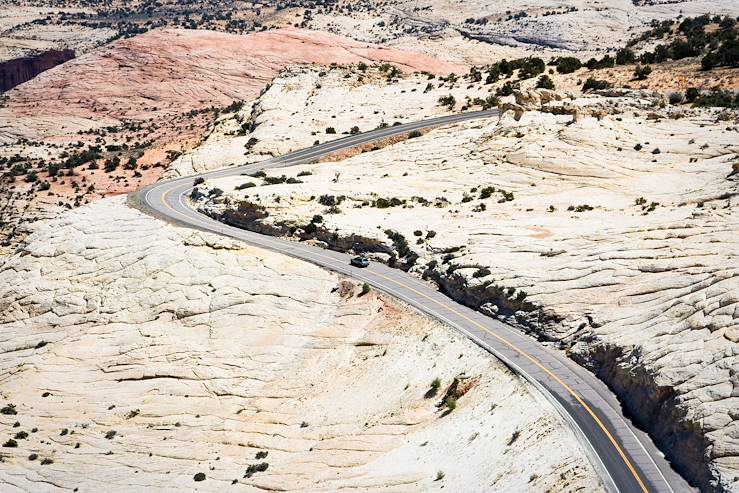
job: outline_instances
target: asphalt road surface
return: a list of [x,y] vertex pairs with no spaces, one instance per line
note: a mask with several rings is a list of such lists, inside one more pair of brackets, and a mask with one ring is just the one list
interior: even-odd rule
[[[401,300],[421,311],[455,328],[505,363],[511,369],[538,389],[555,407],[576,434],[608,490],[623,493],[653,492],[680,493],[694,490],[674,471],[647,435],[631,425],[625,417],[617,400],[607,387],[589,372],[576,364],[559,351],[545,347],[534,339],[503,323],[457,303],[427,283],[405,272],[373,261],[368,268],[360,269],[349,265],[350,255],[231,227],[197,212],[188,205],[187,196],[193,187],[193,176],[156,183],[129,196],[130,203],[147,213],[174,224],[224,235],[310,262],[364,282]],[[497,110],[457,114],[376,130],[339,139],[258,163],[208,172],[198,175],[207,179],[255,172],[261,169],[284,167],[300,163],[314,162],[321,156],[394,135],[467,120],[497,117]]]

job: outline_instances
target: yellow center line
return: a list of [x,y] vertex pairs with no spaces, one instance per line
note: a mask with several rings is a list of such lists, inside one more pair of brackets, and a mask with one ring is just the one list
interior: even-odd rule
[[[639,485],[643,493],[649,493],[640,476],[616,440],[596,414],[577,392],[541,363],[513,343],[452,307],[429,296],[401,282],[374,271],[374,275],[408,290],[462,318],[499,341],[528,360],[534,365],[545,373],[553,380],[560,385],[585,409],[609,440]],[[163,204],[173,212],[191,221],[191,217],[176,210],[167,203],[167,196],[173,190],[171,189],[163,193],[161,197]],[[334,261],[336,259],[318,252],[313,252],[316,256]]]

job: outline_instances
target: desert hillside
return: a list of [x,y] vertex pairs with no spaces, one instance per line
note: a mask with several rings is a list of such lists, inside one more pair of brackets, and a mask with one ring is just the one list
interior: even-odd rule
[[299,64],[391,64],[398,73],[420,71],[442,74],[461,71],[460,67],[422,55],[374,46],[325,33],[288,29],[241,36],[210,31],[168,29],[152,31],[129,39],[124,39],[51,69],[5,94],[5,101],[0,107],[0,165],[4,170],[0,188],[0,207],[4,212],[0,231],[6,248],[23,235],[22,223],[54,215],[62,210],[110,195],[130,192],[159,178],[168,164],[179,155],[198,146],[209,127],[221,113],[235,111],[254,99],[283,68]]
[[[578,0],[566,1],[343,0],[256,2],[237,0],[0,0],[0,477],[0,492],[195,491],[533,492],[607,491],[610,483],[679,492],[739,493],[739,4],[732,0]],[[347,262],[342,275],[313,265],[320,257]],[[486,337],[511,351],[510,368],[495,347]],[[251,245],[225,238],[223,224]],[[362,133],[381,130],[379,141]]]
[[[737,318],[736,232],[739,226],[735,210],[739,158],[734,117],[722,112],[671,107],[655,108],[652,101],[633,96],[616,98],[590,97],[540,103],[546,91],[518,95],[518,107],[531,107],[517,122],[511,110],[498,118],[436,130],[426,135],[340,161],[297,166],[261,177],[228,177],[201,185],[195,206],[209,214],[253,229],[344,249],[351,237],[353,248],[432,280],[453,298],[559,346],[606,381],[620,395],[627,408],[689,476],[732,484],[737,464],[734,382],[739,336]],[[238,219],[249,208],[267,213],[253,224]],[[294,179],[274,184],[270,177],[283,173]],[[208,187],[227,192],[208,195]]]
[[464,337],[371,290],[306,263],[215,237],[167,226],[130,208],[120,196],[61,215],[32,234],[24,246],[0,266],[0,344],[2,459],[0,478],[3,491],[131,491],[131,487],[147,491],[199,490],[216,492],[237,483],[246,491],[450,491],[462,484],[474,491],[544,490],[559,491],[600,491],[602,487],[573,434],[541,395]]

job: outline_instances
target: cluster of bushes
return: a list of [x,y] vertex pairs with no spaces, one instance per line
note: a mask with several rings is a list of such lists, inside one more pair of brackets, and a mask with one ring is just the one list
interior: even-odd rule
[[388,199],[380,197],[374,201],[372,205],[377,208],[381,209],[400,206],[405,204],[405,201],[399,199],[395,197]]
[[504,59],[487,67],[487,71],[488,75],[486,79],[486,84],[490,84],[496,82],[502,77],[512,77],[514,70],[519,70],[518,76],[520,80],[531,78],[541,74],[545,71],[545,63],[541,58],[535,57],[528,57],[509,61]]
[[325,194],[326,195],[321,195],[318,200],[318,201],[321,205],[328,206],[333,206],[337,205],[341,203],[342,199],[337,197],[333,195],[329,195]]
[[283,184],[281,183],[294,184],[303,183],[302,181],[294,177],[290,177],[288,178],[285,174],[280,176],[264,176],[263,178],[265,185]]
[[[385,233],[393,243],[393,246],[399,257],[405,259],[406,266],[410,266],[414,265],[419,256],[416,253],[412,251],[406,238],[401,233],[388,229],[384,231]],[[396,260],[394,256],[389,261],[390,266],[393,267]]]
[[690,103],[695,107],[714,107],[739,108],[739,93],[733,93],[729,91],[718,89],[707,91],[701,91],[696,88],[689,88],[685,94],[685,100]]
[[583,91],[592,90],[601,90],[611,88],[612,84],[609,82],[589,77],[583,85]]
[[[680,36],[670,42],[657,45],[652,52],[646,52],[639,56],[639,61],[643,63],[657,63],[671,59],[676,60],[703,55],[702,68],[706,71],[718,66],[726,66],[735,67],[739,66],[739,43],[737,39],[737,22],[735,18],[727,17],[704,15],[692,18],[685,18],[678,24],[676,20],[654,21],[652,29],[629,42],[629,46],[651,39],[662,39],[674,33]],[[705,29],[711,24],[717,24],[717,29]]]

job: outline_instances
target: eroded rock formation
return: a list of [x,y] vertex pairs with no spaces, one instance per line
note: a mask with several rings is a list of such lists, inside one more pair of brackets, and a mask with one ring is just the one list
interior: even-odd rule
[[0,92],[4,92],[25,82],[30,80],[40,73],[50,69],[75,57],[74,50],[65,49],[63,50],[51,50],[36,55],[24,57],[6,61],[0,63]]

